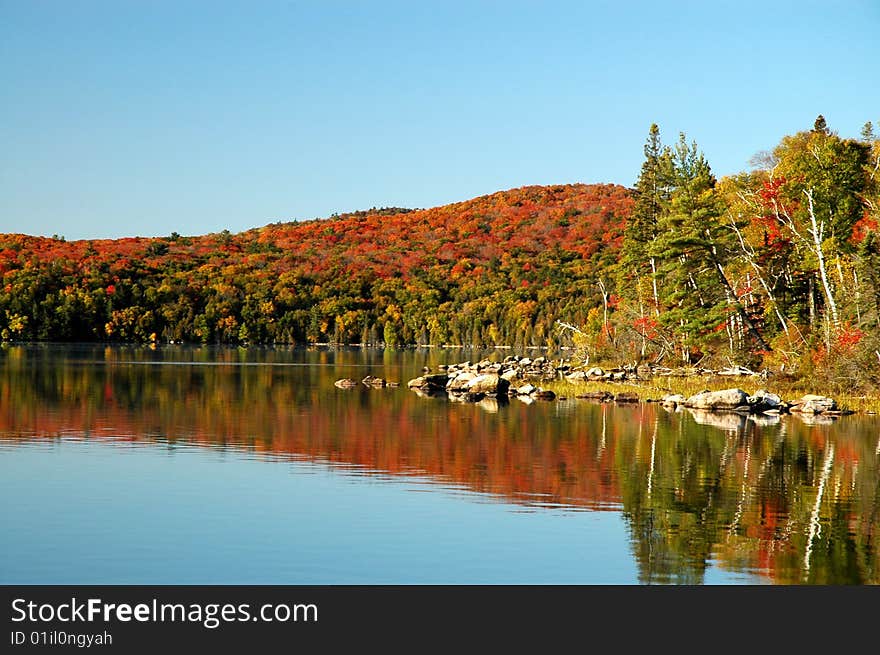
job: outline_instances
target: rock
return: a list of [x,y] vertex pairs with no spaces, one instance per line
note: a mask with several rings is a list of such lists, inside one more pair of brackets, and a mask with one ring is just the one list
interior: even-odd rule
[[704,391],[694,395],[686,400],[685,406],[697,409],[714,410],[732,410],[747,404],[748,397],[745,391],[737,388],[718,391]]
[[613,399],[615,403],[639,403],[639,397],[636,393],[632,392],[621,392],[614,395]]
[[755,392],[755,394],[747,398],[747,402],[750,407],[752,412],[759,413],[774,409],[778,410],[782,404],[782,399],[777,395],[762,389]]
[[805,414],[821,414],[827,412],[832,412],[838,409],[836,401],[831,398],[819,395],[807,394],[797,401],[791,406],[790,411]]
[[334,386],[338,388],[345,389],[351,389],[357,387],[357,383],[354,379],[344,378],[334,382]]
[[584,382],[587,378],[587,373],[584,371],[575,371],[564,376],[566,377],[564,378],[570,382]]
[[593,392],[586,392],[575,396],[576,398],[581,399],[595,400],[601,402],[613,400],[613,395],[608,392],[602,391],[595,391]]
[[674,407],[679,405],[683,405],[688,401],[683,395],[679,394],[668,394],[661,399],[661,403],[665,406],[669,406]]
[[465,391],[467,388],[469,383],[479,375],[469,371],[463,371],[448,379],[446,386],[446,390],[452,393],[461,392]]
[[406,385],[410,388],[415,388],[444,391],[449,378],[448,374],[434,374],[419,377],[409,381]]
[[556,394],[551,390],[545,390],[540,388],[531,394],[532,397],[539,400],[553,400],[556,398]]
[[509,382],[500,377],[497,373],[489,373],[476,377],[468,382],[466,388],[469,393],[477,394],[496,395],[500,393],[505,394],[509,386]]
[[586,379],[593,380],[599,380],[604,379],[605,375],[605,371],[599,367],[592,367],[585,372]]
[[528,383],[521,386],[516,389],[517,395],[522,396],[529,396],[538,390],[534,385]]
[[510,382],[519,378],[519,372],[516,368],[512,368],[508,370],[501,373],[501,378],[506,380]]
[[363,378],[361,382],[366,386],[374,388],[384,388],[388,382],[382,378],[369,375]]

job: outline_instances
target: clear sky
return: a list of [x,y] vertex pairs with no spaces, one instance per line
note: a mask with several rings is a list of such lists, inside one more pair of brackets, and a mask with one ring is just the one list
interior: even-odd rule
[[810,128],[819,112],[841,136],[857,136],[864,121],[880,122],[880,0],[811,1],[565,2],[466,1],[416,2],[117,0],[0,0],[0,231],[62,236],[72,239],[239,231],[277,221],[312,218],[377,206],[429,207],[528,184],[613,182],[630,186],[637,177],[648,127],[655,121],[669,144],[683,131],[699,144],[718,176],[745,170],[755,152],[771,149],[783,135]]

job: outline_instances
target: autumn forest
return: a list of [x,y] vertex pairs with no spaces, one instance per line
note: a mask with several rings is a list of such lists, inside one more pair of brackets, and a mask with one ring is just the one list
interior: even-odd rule
[[376,208],[318,220],[278,223],[240,233],[80,241],[11,234],[0,234],[0,336],[3,340],[263,344],[335,343],[385,345],[571,346],[595,361],[650,361],[681,364],[718,360],[794,371],[842,385],[877,386],[880,376],[880,142],[869,122],[859,138],[842,138],[819,116],[811,127],[787,136],[754,158],[750,171],[717,179],[699,147],[683,134],[667,145],[656,124],[649,129],[642,167],[632,188],[612,184],[527,186],[432,209]]

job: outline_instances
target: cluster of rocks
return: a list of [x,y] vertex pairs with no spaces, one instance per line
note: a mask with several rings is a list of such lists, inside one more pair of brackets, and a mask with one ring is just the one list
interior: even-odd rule
[[840,409],[834,399],[820,395],[808,394],[797,400],[783,401],[781,397],[765,390],[758,390],[751,396],[738,387],[716,391],[702,391],[687,398],[679,394],[664,396],[660,401],[665,407],[674,408],[680,406],[691,409],[714,411],[729,411],[753,414],[775,415],[790,413],[799,413],[807,415],[839,415],[853,413],[849,410]]
[[[719,375],[724,376],[763,376],[740,366],[720,370],[698,369],[664,369],[654,366],[626,366],[607,370],[596,366],[578,365],[569,360],[550,360],[542,356],[534,358],[510,356],[499,362],[486,359],[473,363],[469,361],[439,366],[439,373],[424,369],[424,374],[409,381],[407,387],[423,396],[446,396],[455,401],[472,402],[495,399],[501,402],[514,397],[527,402],[534,400],[554,400],[557,396],[553,391],[540,387],[540,381],[566,380],[573,383],[588,382],[602,382],[645,381],[657,376]],[[777,395],[762,389],[750,395],[738,387],[716,391],[702,391],[689,397],[677,394],[645,402],[658,402],[668,409],[684,408],[706,412],[734,412],[756,416],[795,413],[805,416],[836,416],[853,412],[839,408],[835,400],[825,396],[808,394],[797,400],[785,401]],[[602,402],[631,403],[641,402],[638,394],[633,392],[586,391],[574,394],[575,398]],[[372,388],[397,387],[397,383],[369,375],[359,382],[348,378],[337,380],[335,386],[344,389],[356,388],[359,384]]]
[[543,400],[552,400],[556,398],[555,392],[534,385],[531,381],[550,380],[557,379],[556,368],[543,357],[539,357],[533,360],[529,358],[508,357],[502,362],[483,360],[475,364],[468,362],[450,365],[440,365],[441,373],[427,374],[409,381],[407,387],[429,395],[447,394],[452,399],[467,402],[478,402],[485,398],[520,397]]
[[[386,379],[370,375],[368,375],[361,380],[360,384],[370,388],[378,388],[395,387],[399,386],[399,383],[386,380]],[[336,381],[334,384],[337,388],[344,389],[352,389],[358,387],[359,383],[351,378],[344,378]]]

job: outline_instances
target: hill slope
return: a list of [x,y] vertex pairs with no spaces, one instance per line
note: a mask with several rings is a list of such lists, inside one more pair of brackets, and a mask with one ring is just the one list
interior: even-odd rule
[[0,334],[4,339],[241,342],[360,342],[511,345],[544,344],[556,319],[583,322],[589,309],[602,303],[596,283],[603,267],[615,260],[624,224],[633,204],[628,190],[617,185],[562,185],[523,187],[426,210],[380,209],[305,222],[279,223],[233,235],[227,232],[196,237],[135,238],[74,242],[12,234],[0,235]]

